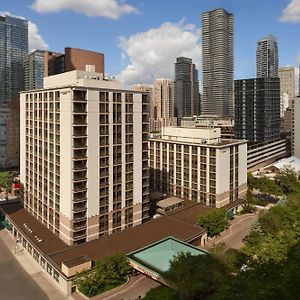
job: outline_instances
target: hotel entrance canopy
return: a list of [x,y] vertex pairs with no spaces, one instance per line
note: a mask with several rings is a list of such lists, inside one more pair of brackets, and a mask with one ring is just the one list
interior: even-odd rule
[[172,237],[168,237],[164,239],[143,248],[130,253],[127,256],[129,260],[130,264],[133,268],[150,277],[155,280],[165,283],[163,279],[163,273],[169,270],[170,266],[170,261],[176,256],[180,253],[189,253],[196,256],[199,255],[207,254],[206,251]]

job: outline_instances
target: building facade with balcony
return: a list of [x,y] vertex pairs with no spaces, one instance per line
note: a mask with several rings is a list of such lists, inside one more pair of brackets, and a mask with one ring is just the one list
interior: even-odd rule
[[161,136],[149,139],[150,167],[150,178],[151,188],[164,193],[212,207],[221,207],[234,202],[243,197],[247,191],[247,141],[243,140],[229,140],[221,139],[221,132],[220,128],[194,128],[172,127],[164,127]]
[[21,181],[24,186],[24,207],[33,215],[68,244],[82,243],[137,225],[148,219],[149,180],[147,139],[149,130],[149,93],[123,90],[118,82],[104,78],[103,74],[94,72],[91,66],[91,72],[77,70],[45,78],[43,89],[21,93],[20,109],[21,137]]

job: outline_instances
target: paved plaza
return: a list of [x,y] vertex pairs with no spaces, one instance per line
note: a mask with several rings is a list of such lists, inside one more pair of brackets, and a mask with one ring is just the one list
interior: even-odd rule
[[32,278],[20,265],[16,260],[14,256],[11,252],[15,249],[9,249],[2,239],[2,235],[9,234],[2,227],[0,230],[0,270],[0,283],[1,299],[28,300],[42,300],[49,299],[47,296],[38,285]]

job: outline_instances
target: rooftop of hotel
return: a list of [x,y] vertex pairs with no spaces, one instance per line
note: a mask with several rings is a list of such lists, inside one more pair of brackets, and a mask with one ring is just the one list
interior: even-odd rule
[[102,260],[106,257],[119,253],[129,253],[165,238],[171,236],[184,241],[191,242],[199,238],[205,231],[203,228],[186,223],[169,216],[165,216],[125,230],[109,236],[78,245],[69,246],[62,241],[59,237],[46,228],[46,226],[39,221],[18,203],[13,203],[9,204],[0,204],[0,208],[11,224],[17,228],[32,244],[49,258],[59,271],[62,263],[69,263],[73,264],[77,259],[81,260],[83,258],[98,261]]
[[190,144],[199,145],[204,145],[208,147],[220,147],[227,146],[233,144],[243,144],[248,142],[246,140],[230,139],[225,139],[221,138],[221,128],[197,128],[175,127],[162,127],[162,134],[153,134],[150,138],[150,140],[167,141],[171,143],[178,143],[192,145]]

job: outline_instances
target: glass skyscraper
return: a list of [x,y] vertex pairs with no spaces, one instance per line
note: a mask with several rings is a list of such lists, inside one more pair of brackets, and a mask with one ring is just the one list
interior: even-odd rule
[[44,68],[44,57],[45,51],[41,50],[37,50],[27,55],[27,56],[25,60],[24,67],[24,77],[25,83],[24,81],[26,91],[31,90],[39,89],[43,88]]
[[192,58],[181,57],[177,57],[175,65],[175,115],[179,121],[184,117],[189,117],[200,114],[200,102],[199,89],[198,72],[195,66],[192,62]]
[[256,60],[256,64],[257,78],[277,78],[278,76],[278,45],[276,37],[272,36],[273,35],[269,35],[257,41]]
[[234,60],[234,15],[221,8],[212,11],[203,13],[202,16],[202,33],[203,77],[203,97],[201,103],[201,113],[206,114],[217,115],[223,117],[233,116],[233,82]]
[[[8,143],[7,139],[8,138],[6,127],[10,118],[11,105],[14,98],[18,96],[19,91],[24,90],[24,79],[23,62],[25,57],[28,53],[28,21],[20,18],[12,17],[7,15],[5,16],[0,16],[0,169],[12,167],[16,167],[18,162],[14,159],[10,161],[8,153]],[[19,148],[19,145],[15,145],[16,148]]]

